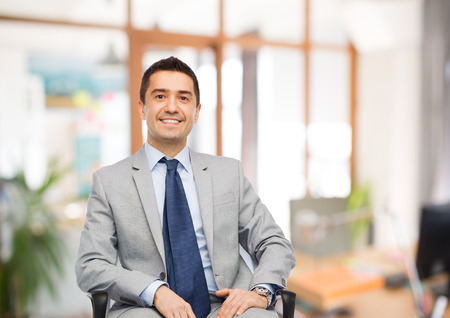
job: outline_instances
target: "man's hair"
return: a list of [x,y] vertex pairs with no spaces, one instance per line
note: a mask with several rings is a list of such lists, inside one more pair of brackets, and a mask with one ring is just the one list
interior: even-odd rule
[[145,95],[149,85],[151,75],[159,71],[172,71],[181,72],[189,76],[193,80],[194,88],[194,93],[196,97],[196,106],[200,105],[200,94],[198,81],[196,76],[193,70],[186,64],[182,61],[175,57],[171,56],[171,57],[164,59],[158,61],[153,64],[144,72],[141,83],[140,92],[140,98],[141,102],[145,104]]

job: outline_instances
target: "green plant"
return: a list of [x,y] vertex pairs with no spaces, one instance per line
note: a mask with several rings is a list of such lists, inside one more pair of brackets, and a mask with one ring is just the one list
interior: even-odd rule
[[365,184],[353,187],[347,201],[347,210],[351,217],[356,220],[350,224],[350,228],[351,240],[352,247],[354,247],[360,239],[363,234],[367,233],[369,227],[372,222],[371,219],[367,217],[367,213],[371,208],[372,203],[371,200],[371,190],[372,188],[370,183],[365,183]]
[[6,213],[1,221],[5,223],[4,228],[10,229],[10,244],[4,248],[7,255],[0,268],[0,317],[8,317],[21,318],[27,316],[27,309],[31,301],[35,299],[38,291],[41,287],[48,290],[51,296],[56,297],[55,275],[60,278],[63,273],[63,257],[65,253],[65,248],[57,227],[57,218],[44,202],[44,197],[48,190],[66,173],[67,169],[59,169],[53,161],[49,166],[45,180],[38,189],[32,189],[28,186],[23,172],[18,173],[13,179],[3,180],[4,189],[7,198]]

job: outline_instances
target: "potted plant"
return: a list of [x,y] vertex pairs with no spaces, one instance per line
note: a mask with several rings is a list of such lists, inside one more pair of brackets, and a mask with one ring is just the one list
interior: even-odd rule
[[49,189],[66,173],[67,169],[59,169],[54,162],[49,165],[44,183],[37,189],[31,189],[27,184],[24,173],[20,172],[13,178],[0,181],[3,185],[3,215],[0,215],[4,230],[8,230],[9,238],[6,242],[2,242],[2,257],[0,267],[0,317],[22,318],[27,316],[27,309],[31,301],[35,299],[38,291],[41,287],[48,290],[51,296],[56,296],[56,279],[63,274],[63,258],[65,251],[64,245],[57,227],[58,219],[45,203],[44,198]]
[[347,203],[347,212],[351,218],[356,220],[350,224],[350,234],[351,244],[352,248],[357,248],[358,246],[367,244],[367,236],[369,232],[369,228],[372,223],[371,217],[367,217],[367,215],[371,215],[370,211],[372,203],[371,200],[371,183],[365,183],[365,184],[357,186],[352,187],[351,192],[348,198]]

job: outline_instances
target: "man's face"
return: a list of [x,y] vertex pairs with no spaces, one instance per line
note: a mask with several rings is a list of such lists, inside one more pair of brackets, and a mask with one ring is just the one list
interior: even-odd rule
[[145,106],[139,101],[139,111],[142,120],[146,120],[148,131],[148,140],[149,144],[166,154],[171,153],[175,155],[185,146],[188,136],[192,129],[193,124],[197,122],[201,105],[196,106],[196,97],[194,93],[194,87],[193,80],[187,75],[181,72],[171,71],[158,71],[150,76],[149,85],[146,92]]

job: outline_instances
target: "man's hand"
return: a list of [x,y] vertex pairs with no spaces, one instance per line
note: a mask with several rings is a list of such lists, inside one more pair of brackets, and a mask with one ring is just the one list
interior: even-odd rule
[[154,305],[159,312],[166,318],[195,318],[195,316],[189,303],[188,303],[175,293],[166,286],[162,284],[156,291],[154,297]]
[[216,292],[215,295],[222,298],[227,297],[222,306],[217,316],[219,318],[231,318],[235,315],[239,316],[245,312],[248,308],[252,307],[256,307],[265,309],[267,306],[267,299],[265,296],[259,295],[255,292],[250,291],[241,289],[223,289]]

